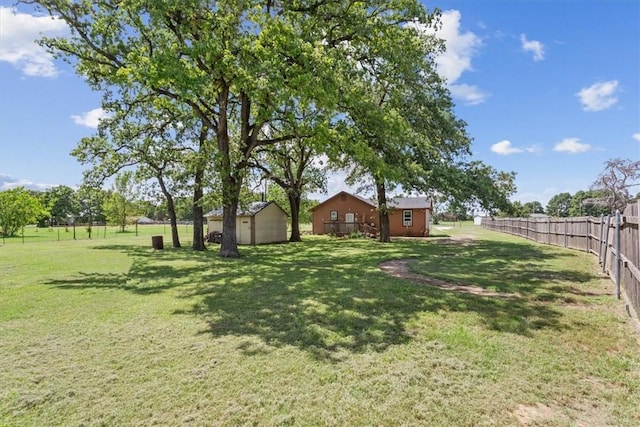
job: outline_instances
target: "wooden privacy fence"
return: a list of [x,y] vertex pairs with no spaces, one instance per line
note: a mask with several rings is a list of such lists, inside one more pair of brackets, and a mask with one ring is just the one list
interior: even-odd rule
[[624,291],[637,316],[640,316],[640,236],[639,229],[640,201],[627,206],[624,213],[617,212],[613,215],[600,217],[542,218],[484,218],[481,225],[487,229],[519,236],[542,243],[585,251],[598,256],[603,273],[607,273],[616,285],[616,296],[620,299],[621,289]]

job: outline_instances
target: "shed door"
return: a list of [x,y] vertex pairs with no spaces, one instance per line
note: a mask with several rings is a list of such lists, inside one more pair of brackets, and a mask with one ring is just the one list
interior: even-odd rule
[[251,222],[250,217],[238,217],[239,221],[237,223],[237,239],[239,244],[252,244],[251,237]]

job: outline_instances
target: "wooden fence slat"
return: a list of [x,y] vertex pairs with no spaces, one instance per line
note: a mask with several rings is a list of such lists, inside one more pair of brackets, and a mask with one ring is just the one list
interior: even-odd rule
[[629,270],[636,280],[640,281],[640,269],[633,264],[627,257],[621,254],[621,258],[623,262],[625,267],[629,269]]

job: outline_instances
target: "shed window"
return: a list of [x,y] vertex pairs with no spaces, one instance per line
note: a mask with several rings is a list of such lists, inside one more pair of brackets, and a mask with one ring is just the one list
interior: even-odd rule
[[404,210],[403,213],[403,226],[408,227],[412,226],[412,210]]
[[333,221],[337,221],[338,217],[338,212],[337,210],[334,210],[330,211],[330,220]]

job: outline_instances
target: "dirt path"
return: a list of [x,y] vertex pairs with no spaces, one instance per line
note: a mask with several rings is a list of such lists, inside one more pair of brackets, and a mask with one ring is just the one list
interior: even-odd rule
[[446,290],[476,295],[483,296],[510,298],[520,297],[520,295],[512,293],[505,293],[493,291],[477,286],[461,283],[452,282],[411,273],[409,270],[409,265],[410,260],[391,260],[379,264],[380,269],[392,276],[405,279]]

